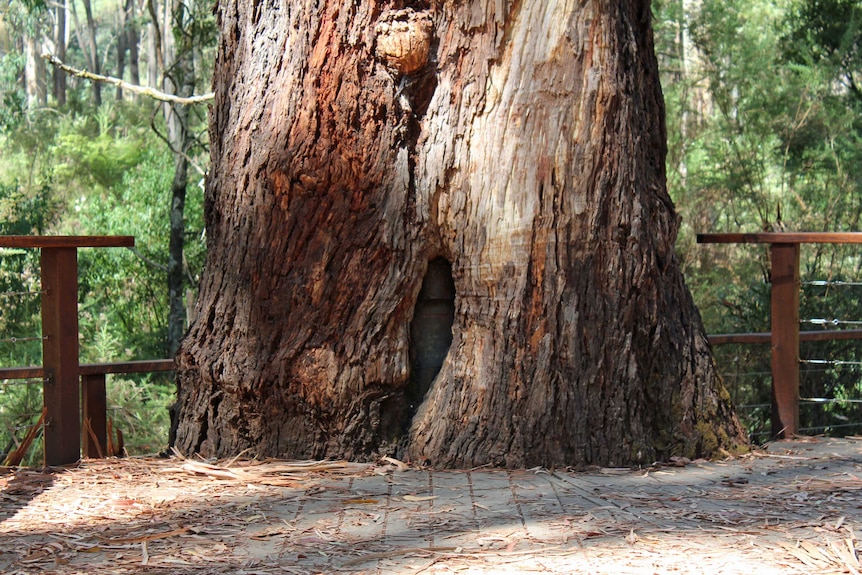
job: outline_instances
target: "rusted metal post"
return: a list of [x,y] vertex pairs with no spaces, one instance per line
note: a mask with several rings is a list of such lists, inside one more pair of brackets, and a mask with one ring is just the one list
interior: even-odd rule
[[85,374],[81,375],[82,415],[84,426],[82,441],[84,457],[96,458],[111,455],[106,453],[107,441],[107,423],[106,376],[103,372],[94,374]]
[[78,289],[77,270],[77,251],[75,247],[53,247],[41,249],[42,290],[43,362],[45,374],[45,383],[43,387],[44,404],[47,409],[44,436],[45,441],[44,458],[46,465],[62,465],[76,462],[80,457],[80,410],[78,384],[78,327],[77,304]]
[[798,406],[800,370],[799,363],[799,243],[772,243],[771,248],[772,269],[771,308],[771,334],[772,356],[771,365],[773,384],[772,434],[777,437],[791,437],[797,434],[799,427],[799,410]]

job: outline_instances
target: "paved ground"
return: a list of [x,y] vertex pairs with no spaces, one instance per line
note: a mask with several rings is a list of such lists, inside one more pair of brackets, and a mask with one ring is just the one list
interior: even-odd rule
[[248,467],[204,467],[168,461],[138,459],[91,462],[64,473],[21,472],[0,477],[0,573],[373,573],[377,574],[458,573],[858,573],[862,545],[854,534],[862,525],[862,439],[819,439],[771,444],[764,452],[724,462],[679,462],[680,466],[635,471],[607,469],[586,473],[552,472],[547,470],[434,472],[426,470],[399,470],[393,465],[354,465],[329,471],[289,472],[275,463]]

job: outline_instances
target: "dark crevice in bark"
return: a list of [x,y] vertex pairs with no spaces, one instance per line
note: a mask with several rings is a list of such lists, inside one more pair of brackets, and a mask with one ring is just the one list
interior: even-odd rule
[[437,88],[438,78],[436,69],[432,67],[428,67],[425,71],[421,72],[414,76],[403,78],[399,87],[399,92],[409,100],[409,110],[404,111],[412,113],[413,119],[410,126],[412,132],[418,132],[420,128],[418,124],[425,114]]
[[210,419],[214,422],[218,420],[222,393],[219,391],[215,391],[210,399],[211,410],[210,413],[203,413],[201,419],[201,427],[200,432],[197,437],[198,442],[195,446],[193,452],[197,453],[201,452],[202,444],[208,439],[209,431],[209,423]]
[[410,330],[410,346],[411,376],[405,392],[408,405],[408,425],[424,398],[433,381],[438,374],[447,356],[453,337],[452,331],[455,309],[455,286],[450,262],[441,257],[430,262],[418,297]]

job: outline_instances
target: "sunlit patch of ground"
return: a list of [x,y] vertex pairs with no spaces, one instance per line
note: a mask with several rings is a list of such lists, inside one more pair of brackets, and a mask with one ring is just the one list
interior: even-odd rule
[[0,476],[0,573],[212,573],[257,574],[378,573],[382,574],[449,573],[733,573],[737,574],[852,573],[862,572],[857,557],[862,545],[855,539],[862,513],[862,440],[822,439],[771,444],[770,450],[722,462],[686,462],[640,470],[603,469],[585,473],[539,469],[516,471],[435,471],[408,468],[393,461],[372,465],[338,463],[314,464],[239,461],[214,464],[178,459],[89,460],[72,469],[49,472],[13,469]]

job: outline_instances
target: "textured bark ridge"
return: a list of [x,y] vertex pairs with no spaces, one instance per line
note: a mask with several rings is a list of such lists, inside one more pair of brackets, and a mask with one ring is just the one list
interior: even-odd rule
[[[207,193],[209,253],[196,319],[179,352],[179,449],[226,456],[250,447],[259,456],[368,458],[385,451],[437,466],[630,465],[673,455],[708,456],[745,445],[744,435],[718,379],[698,316],[672,251],[678,224],[664,181],[664,120],[647,1],[547,1],[453,0],[429,3],[302,1],[277,5],[223,0],[217,8],[222,30],[211,132],[213,165]],[[422,281],[443,262],[455,291],[446,312],[452,341],[430,383],[417,383],[425,367],[415,356],[428,344],[419,326],[434,309]]]

